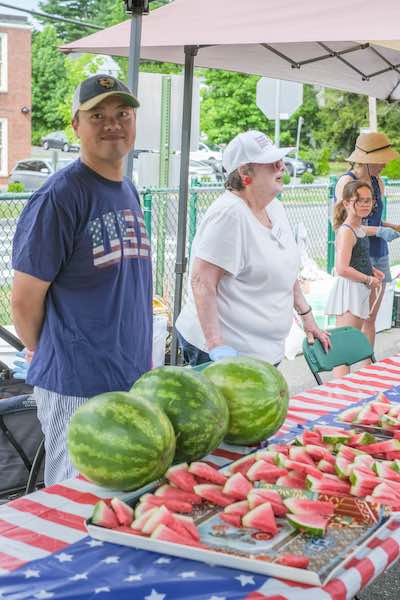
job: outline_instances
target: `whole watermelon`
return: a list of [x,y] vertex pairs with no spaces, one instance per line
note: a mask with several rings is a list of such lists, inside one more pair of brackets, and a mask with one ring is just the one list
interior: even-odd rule
[[137,393],[115,392],[104,393],[89,400],[76,411],[71,420],[68,431],[68,448],[72,462],[81,474],[99,485],[118,490],[133,490],[161,477],[172,463],[175,450],[175,435],[170,421],[163,411],[156,405],[148,402],[139,391]]
[[146,373],[136,381],[132,389],[133,392],[139,391],[147,398],[160,406],[165,412],[172,424],[176,435],[176,446],[175,463],[195,461],[205,456],[218,446],[227,432],[229,417],[228,408],[224,398],[211,382],[198,372],[188,368],[167,366],[154,369]]
[[286,417],[288,406],[288,386],[282,374],[272,365],[263,361],[247,357],[238,357],[218,361],[206,368],[203,373],[221,392],[227,401],[230,415],[228,432],[224,440],[233,444],[255,444],[273,435],[283,423]]

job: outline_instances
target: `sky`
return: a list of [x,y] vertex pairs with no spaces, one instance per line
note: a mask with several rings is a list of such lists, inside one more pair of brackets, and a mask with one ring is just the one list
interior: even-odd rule
[[[4,0],[5,3],[11,5],[22,8],[30,10],[38,10],[40,13],[39,2],[41,0]],[[16,11],[9,9],[4,8],[0,6],[0,14],[13,14],[21,16],[28,16],[29,20],[32,18],[29,15],[20,11]]]

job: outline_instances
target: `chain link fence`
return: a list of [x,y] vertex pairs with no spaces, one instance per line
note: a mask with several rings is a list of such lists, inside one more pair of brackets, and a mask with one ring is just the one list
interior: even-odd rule
[[[178,218],[178,189],[153,189],[140,191],[146,225],[152,245],[154,293],[163,298],[171,311],[173,307],[175,280],[175,265]],[[328,246],[329,185],[324,184],[290,185],[284,187],[281,199],[285,206],[290,223],[295,233],[301,222],[307,233],[307,246],[309,256],[325,271],[328,266],[327,250]],[[12,242],[18,217],[30,194],[0,194],[0,324],[11,324],[10,296],[12,275],[11,262]],[[223,187],[204,187],[192,186],[189,191],[186,239],[187,254],[188,258],[196,230],[208,207],[223,191]],[[386,221],[393,223],[400,223],[400,181],[386,181]],[[391,264],[400,264],[400,239],[391,243],[390,250]],[[184,298],[187,292],[187,273],[184,280]]]

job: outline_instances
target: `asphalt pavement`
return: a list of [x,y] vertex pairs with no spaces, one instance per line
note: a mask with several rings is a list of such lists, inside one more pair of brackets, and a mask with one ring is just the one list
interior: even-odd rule
[[[400,600],[400,564],[398,561],[394,566],[379,577],[362,593],[357,595],[358,600]],[[316,383],[302,355],[298,355],[294,360],[289,360],[285,359],[281,364],[280,369],[284,375],[288,383],[291,397],[292,396],[306,389],[314,387]],[[375,353],[377,360],[396,354],[400,353],[400,328],[393,328],[377,334],[375,349]],[[332,378],[332,373],[322,374],[322,378],[325,382]],[[357,365],[355,365],[353,370],[357,370]]]

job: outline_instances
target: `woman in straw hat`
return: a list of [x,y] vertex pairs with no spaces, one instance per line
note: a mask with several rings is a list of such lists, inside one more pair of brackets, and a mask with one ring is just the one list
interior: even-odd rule
[[390,141],[384,133],[377,132],[361,133],[356,140],[355,149],[347,159],[351,164],[351,169],[339,179],[335,192],[336,200],[341,201],[344,186],[351,180],[361,180],[369,182],[373,191],[374,207],[365,223],[370,226],[378,227],[377,235],[369,237],[369,253],[371,261],[373,267],[384,273],[383,287],[378,301],[373,305],[373,300],[371,295],[371,309],[369,317],[364,321],[363,330],[373,346],[375,339],[375,321],[384,293],[385,283],[391,281],[389,262],[388,242],[399,236],[395,233],[400,231],[400,226],[382,221],[384,186],[380,173],[386,164],[400,156],[398,152],[392,148]]
[[255,357],[277,365],[284,356],[284,343],[293,321],[293,308],[299,314],[306,334],[318,338],[326,350],[330,347],[329,335],[318,327],[298,282],[299,252],[283,206],[276,197],[283,189],[284,157],[292,148],[277,148],[263,132],[247,131],[236,136],[227,146],[223,155],[223,165],[227,175],[226,190],[207,210],[196,233],[191,250],[188,297],[176,322],[176,328],[185,361],[193,366],[210,360],[214,361],[242,354]]

